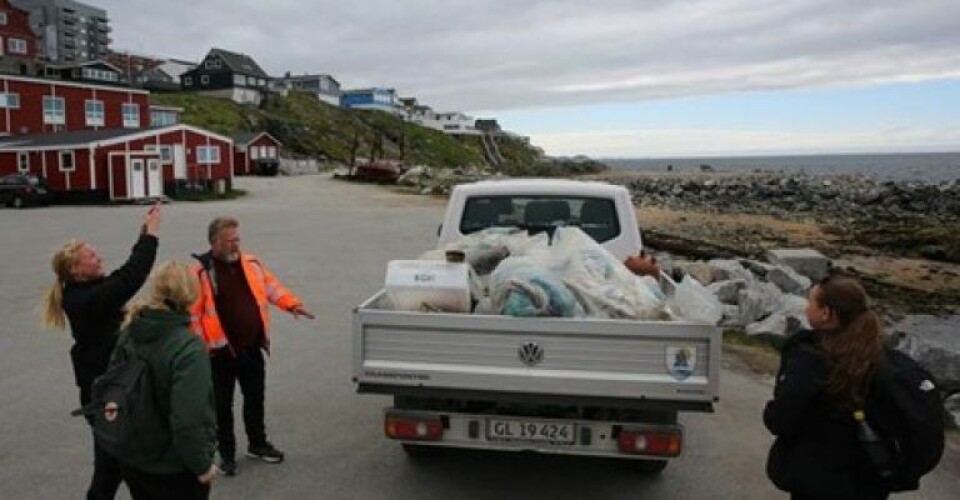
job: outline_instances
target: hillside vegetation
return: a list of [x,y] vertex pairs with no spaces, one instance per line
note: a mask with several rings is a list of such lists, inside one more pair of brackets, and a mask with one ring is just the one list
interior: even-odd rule
[[[369,158],[379,143],[378,158],[399,159],[405,141],[404,163],[408,165],[428,165],[434,167],[487,166],[481,141],[478,136],[454,136],[406,122],[400,118],[381,111],[349,110],[327,104],[307,94],[292,92],[286,97],[273,94],[259,107],[238,104],[228,99],[181,92],[151,94],[151,103],[183,108],[182,122],[229,136],[240,133],[266,131],[281,141],[287,153],[349,163],[355,138],[357,142],[356,158]],[[538,150],[518,138],[499,136],[497,142],[504,162],[494,169],[513,175],[557,175],[595,171],[606,168],[595,162],[546,161]]]

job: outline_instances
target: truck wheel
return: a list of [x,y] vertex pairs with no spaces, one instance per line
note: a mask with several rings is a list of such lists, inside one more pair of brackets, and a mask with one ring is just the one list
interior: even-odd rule
[[663,460],[639,460],[634,464],[637,471],[645,475],[659,475],[666,467],[669,461]]
[[404,452],[410,459],[417,460],[424,460],[436,455],[438,451],[437,447],[404,443],[402,446]]
[[23,200],[19,195],[15,195],[11,201],[11,206],[14,208],[19,209],[23,208],[24,205]]

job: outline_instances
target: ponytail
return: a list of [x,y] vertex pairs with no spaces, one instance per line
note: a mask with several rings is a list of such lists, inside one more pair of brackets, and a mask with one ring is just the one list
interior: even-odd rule
[[54,254],[51,260],[51,266],[56,278],[55,283],[50,287],[45,296],[41,316],[42,323],[45,327],[62,330],[66,328],[67,318],[62,304],[63,300],[63,291],[66,281],[71,278],[73,268],[76,262],[78,252],[86,244],[78,240],[70,240],[58,251]]
[[823,347],[830,363],[830,371],[825,389],[843,406],[850,409],[861,409],[866,395],[870,373],[884,358],[884,346],[882,322],[878,315],[869,308],[869,298],[862,286],[853,278],[835,275],[818,284],[819,291],[813,299],[833,312],[838,321],[837,329],[823,336]]

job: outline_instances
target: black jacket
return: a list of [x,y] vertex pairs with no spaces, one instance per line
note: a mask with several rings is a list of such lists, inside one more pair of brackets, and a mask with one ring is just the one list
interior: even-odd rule
[[820,347],[820,332],[806,330],[798,333],[787,341],[782,350],[780,368],[777,376],[773,399],[767,403],[763,416],[765,427],[777,437],[768,457],[767,474],[778,488],[790,492],[799,498],[849,500],[886,498],[887,494],[878,484],[878,477],[871,469],[858,440],[855,422],[851,412],[842,409],[832,401],[826,391],[826,383],[829,373],[829,362]]
[[105,371],[117,338],[117,332],[122,321],[124,306],[137,292],[146,280],[155,261],[158,241],[154,236],[142,234],[134,246],[126,263],[106,277],[84,282],[69,281],[65,283],[63,293],[63,307],[68,318],[75,343],[70,352],[77,384],[81,389],[81,403],[86,404],[89,397],[89,391],[93,380]]

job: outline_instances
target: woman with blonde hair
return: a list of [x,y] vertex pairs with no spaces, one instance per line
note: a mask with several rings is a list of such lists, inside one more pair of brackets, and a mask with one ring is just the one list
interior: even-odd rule
[[[103,269],[103,262],[96,249],[88,243],[80,240],[71,240],[52,256],[51,264],[56,280],[46,295],[42,317],[43,323],[50,328],[65,329],[68,323],[75,342],[70,352],[76,383],[80,390],[81,407],[90,403],[93,380],[105,371],[116,342],[116,335],[123,318],[123,308],[145,282],[156,257],[161,210],[158,203],[150,209],[144,220],[139,237],[126,263],[107,276]],[[119,463],[95,444],[94,449],[94,472],[87,493],[87,499],[113,499],[121,481]]]
[[217,470],[213,461],[216,442],[216,426],[212,378],[209,358],[204,342],[189,330],[189,310],[199,294],[199,280],[187,264],[166,261],[158,267],[151,280],[149,299],[131,307],[124,321],[120,339],[113,355],[115,359],[128,359],[133,356],[143,359],[149,367],[157,409],[169,425],[169,432],[156,436],[142,436],[144,443],[170,438],[162,448],[143,451],[143,456],[126,458],[121,465],[122,475],[134,499],[206,499]]
[[810,288],[806,316],[811,329],[800,332],[788,339],[781,351],[781,365],[777,376],[773,400],[767,403],[763,416],[765,425],[777,438],[768,457],[767,474],[777,487],[790,493],[792,499],[885,499],[889,494],[859,443],[854,412],[863,408],[872,375],[886,360],[881,320],[869,307],[869,297],[858,280],[842,275],[832,275]]

